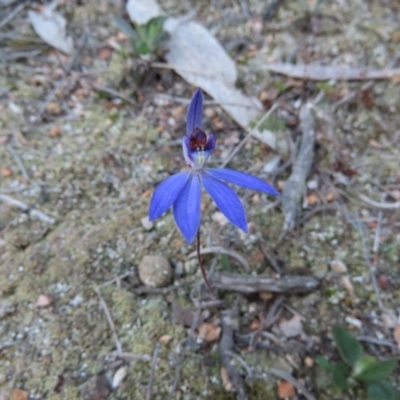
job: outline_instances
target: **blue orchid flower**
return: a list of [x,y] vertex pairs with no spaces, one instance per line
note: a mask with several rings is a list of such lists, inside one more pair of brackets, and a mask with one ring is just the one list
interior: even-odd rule
[[197,89],[191,100],[187,114],[186,133],[182,140],[183,155],[189,169],[171,176],[164,180],[154,191],[149,208],[149,217],[150,221],[157,219],[162,215],[172,206],[176,224],[189,244],[193,241],[198,231],[201,217],[201,197],[202,187],[207,191],[221,211],[229,221],[245,232],[248,231],[245,209],[236,193],[224,181],[249,189],[257,190],[273,195],[280,195],[274,187],[262,180],[249,174],[226,168],[206,168],[205,163],[214,149],[216,142],[215,136],[212,132],[208,135],[202,130],[203,96],[201,89]]

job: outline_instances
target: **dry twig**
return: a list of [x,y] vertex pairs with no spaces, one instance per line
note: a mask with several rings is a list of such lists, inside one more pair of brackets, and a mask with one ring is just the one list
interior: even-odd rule
[[113,278],[112,279],[108,281],[103,283],[104,284],[99,285],[99,288],[102,288],[111,284],[115,282],[121,283],[119,282],[123,279],[133,274],[131,272],[127,272],[123,274]]
[[141,360],[142,361],[150,361],[151,359],[151,357],[149,355],[145,354],[142,355],[133,353],[123,352],[119,353],[118,351],[114,351],[107,354],[110,356],[131,361]]
[[130,104],[136,106],[137,102],[135,100],[128,96],[114,89],[92,82],[90,82],[90,85],[95,89],[99,91],[102,91],[116,97],[118,97],[124,100]]
[[[213,246],[211,247],[202,248],[201,247],[200,252],[201,255],[206,254],[212,254],[216,253],[219,254],[225,254],[234,258],[241,263],[241,264],[248,273],[250,271],[250,267],[246,259],[238,253],[235,251],[230,249],[226,249],[222,247],[217,246]],[[193,252],[188,255],[188,259],[189,258],[197,257],[197,252]]]
[[370,206],[381,210],[391,210],[400,209],[400,202],[393,203],[389,203],[377,202],[362,194],[359,194],[360,199],[365,203]]
[[9,142],[6,146],[10,154],[14,159],[18,166],[20,170],[22,175],[27,182],[31,181],[30,180],[29,176],[18,154],[14,149],[10,143]]
[[366,68],[352,68],[348,67],[326,66],[309,64],[301,65],[281,63],[274,64],[267,64],[263,66],[263,69],[285,75],[295,78],[300,79],[316,81],[337,80],[372,80],[391,79],[400,76],[400,69],[396,68],[394,69],[390,68],[378,70]]
[[222,334],[221,339],[219,345],[219,350],[221,357],[221,363],[223,368],[227,371],[229,378],[231,385],[232,383],[233,388],[225,387],[226,390],[233,389],[236,391],[238,400],[246,400],[248,399],[243,378],[231,362],[232,358],[232,351],[234,344],[233,335],[234,337],[234,324],[231,315],[232,311],[228,311],[226,315],[222,319]]
[[123,352],[122,351],[122,346],[116,331],[115,326],[110,313],[106,304],[98,288],[96,288],[95,291],[99,297],[100,303],[102,307],[104,312],[111,331],[115,342],[118,357],[122,357]]
[[356,214],[356,222],[353,226],[357,229],[361,237],[362,242],[364,259],[367,264],[369,268],[371,279],[377,299],[378,305],[380,310],[384,310],[384,308],[380,293],[379,286],[375,274],[375,267],[372,262],[370,252],[368,246],[367,240],[363,226],[358,214]]
[[294,228],[300,209],[301,201],[306,189],[306,179],[310,171],[314,155],[314,151],[315,135],[313,118],[309,107],[306,103],[300,110],[300,126],[302,133],[301,143],[299,153],[293,167],[291,176],[289,178],[285,183],[282,195],[282,205],[285,216],[285,220],[283,228],[283,233]]
[[22,2],[14,8],[14,10],[9,13],[1,22],[0,20],[0,29],[8,23],[21,11],[22,11],[26,4]]
[[17,207],[27,214],[32,218],[36,218],[42,221],[50,224],[54,224],[55,220],[54,218],[48,216],[42,212],[36,209],[30,207],[30,206],[23,202],[5,194],[0,194],[0,201],[10,204]]
[[307,293],[315,289],[319,286],[320,282],[316,279],[312,277],[300,276],[284,276],[279,279],[270,278],[262,276],[244,275],[217,273],[212,276],[211,281],[213,285],[218,289],[224,290],[228,290],[241,293],[255,293],[263,291],[267,291],[277,293]]
[[158,356],[160,348],[160,344],[159,341],[156,345],[153,355],[149,379],[148,388],[147,386],[146,400],[150,400],[152,395],[152,386],[154,378],[155,371],[158,361]]

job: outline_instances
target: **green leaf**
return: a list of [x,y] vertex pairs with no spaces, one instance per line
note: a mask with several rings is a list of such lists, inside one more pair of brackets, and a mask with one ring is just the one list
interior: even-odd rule
[[221,254],[220,259],[222,270],[225,272],[232,272],[232,268],[230,263],[229,260],[228,256],[225,254]]
[[332,371],[332,364],[323,356],[317,356],[316,359],[317,364],[324,369],[329,372]]
[[167,17],[161,16],[150,19],[147,23],[146,26],[146,35],[149,41],[154,42],[158,39],[163,31],[163,25]]
[[400,396],[399,392],[391,383],[386,381],[381,381],[383,382],[378,382],[370,384],[367,389],[368,400],[398,400]]
[[361,358],[357,360],[353,367],[353,377],[357,378],[361,374],[369,367],[373,364],[377,362],[376,358],[368,355],[366,355],[361,357]]
[[339,389],[342,390],[349,388],[348,379],[350,373],[350,369],[344,362],[340,362],[334,365],[333,364],[332,373],[332,377],[334,385]]
[[357,379],[367,382],[376,382],[381,380],[386,379],[390,376],[397,365],[397,359],[390,359],[383,361],[378,361],[369,365],[359,375],[358,373]]
[[145,55],[150,53],[150,50],[146,42],[141,40],[138,40],[135,44],[134,46],[136,53],[141,55]]
[[355,337],[349,333],[347,329],[341,326],[334,326],[332,330],[333,335],[340,354],[342,358],[349,366],[353,366],[357,360],[363,356],[363,350],[361,346]]
[[123,19],[117,16],[115,16],[114,19],[114,21],[118,28],[129,37],[133,39],[137,39],[137,34],[130,23]]
[[146,39],[146,26],[144,25],[135,24],[135,28],[139,39],[141,39],[143,41],[147,40]]

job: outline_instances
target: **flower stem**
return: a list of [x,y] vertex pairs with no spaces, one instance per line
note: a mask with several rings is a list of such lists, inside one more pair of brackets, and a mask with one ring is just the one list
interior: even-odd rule
[[212,291],[211,286],[208,280],[207,275],[201,260],[200,251],[200,228],[197,233],[197,256],[199,264],[203,278],[211,294],[212,293],[213,295],[213,289]]

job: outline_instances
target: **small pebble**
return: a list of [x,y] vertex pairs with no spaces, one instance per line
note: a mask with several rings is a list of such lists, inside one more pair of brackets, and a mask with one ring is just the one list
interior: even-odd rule
[[139,277],[142,282],[147,286],[152,287],[163,287],[167,285],[171,282],[173,272],[170,264],[166,258],[159,256],[146,255],[148,256],[144,256],[138,268]]
[[141,218],[141,223],[144,229],[146,230],[150,230],[154,227],[154,223],[150,221],[149,220],[148,216]]
[[312,190],[316,190],[318,187],[318,182],[315,180],[311,180],[307,182],[307,185],[308,189]]

